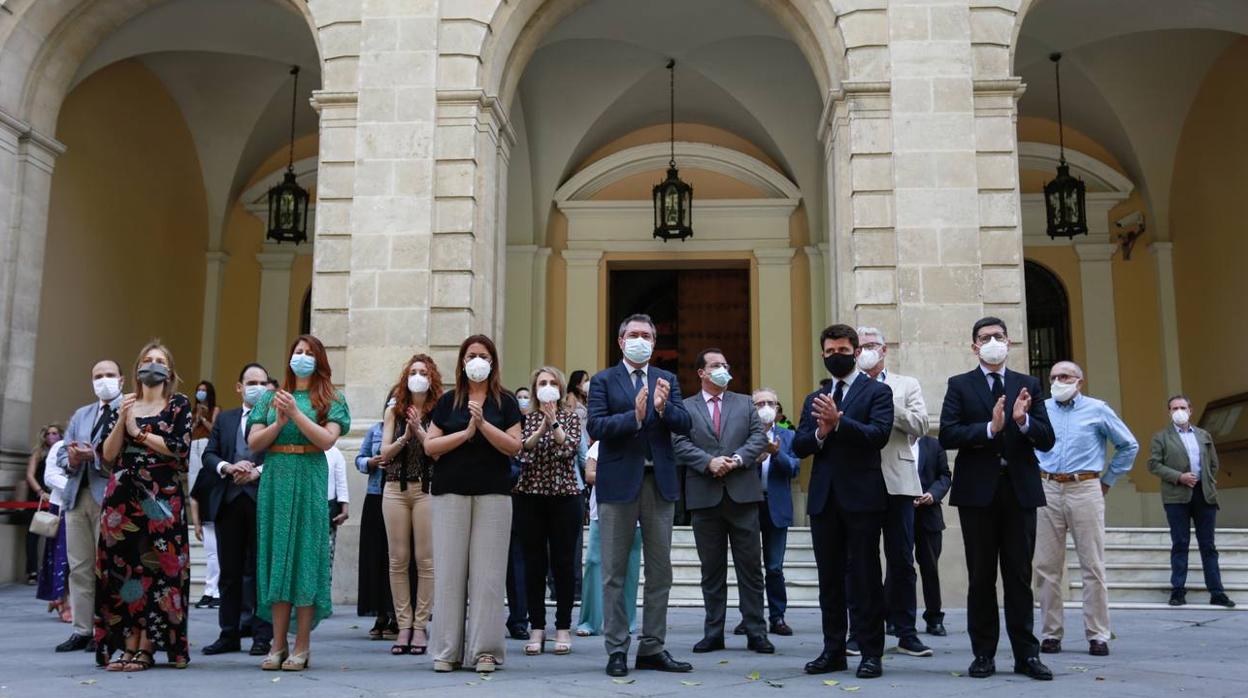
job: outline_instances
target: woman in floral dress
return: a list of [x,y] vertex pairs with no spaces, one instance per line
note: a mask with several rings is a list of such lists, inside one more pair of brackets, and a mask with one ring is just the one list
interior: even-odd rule
[[144,347],[135,363],[137,393],[126,395],[119,410],[110,416],[106,428],[109,434],[100,447],[102,460],[113,468],[103,503],[96,565],[95,630],[97,662],[111,671],[142,671],[152,667],[156,650],[164,650],[173,666],[184,668],[189,660],[186,605],[190,584],[187,531],[182,483],[191,441],[191,412],[188,397],[175,392],[179,381],[171,352],[156,340]]
[[[305,334],[294,341],[282,389],[266,393],[250,412],[247,425],[249,446],[253,453],[266,452],[257,505],[257,614],[273,623],[274,635],[271,651],[260,667],[266,670],[302,671],[309,664],[311,629],[332,612],[329,514],[327,497],[328,469],[325,454],[351,426],[346,400],[333,387],[330,368],[323,344],[315,337]],[[288,651],[287,639],[293,606],[297,623],[294,653]]]

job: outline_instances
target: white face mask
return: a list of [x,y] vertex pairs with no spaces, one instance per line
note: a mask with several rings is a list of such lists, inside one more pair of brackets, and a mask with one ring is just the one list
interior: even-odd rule
[[773,424],[777,415],[777,411],[776,408],[768,406],[764,406],[757,409],[760,420],[766,425],[770,425]]
[[730,372],[722,366],[718,366],[710,371],[708,376],[712,383],[721,388],[723,388],[727,386],[731,380]]
[[110,402],[120,395],[120,378],[112,377],[106,377],[93,380],[93,389],[97,397],[104,402]]
[[531,404],[530,398],[526,397],[519,397],[517,399],[518,407],[522,410],[528,410]]
[[979,348],[979,356],[986,364],[993,365],[998,365],[1005,362],[1008,352],[1008,344],[994,338]]
[[469,380],[473,382],[478,383],[485,381],[489,376],[491,372],[491,363],[480,357],[475,357],[465,363],[465,373]]
[[1172,421],[1176,426],[1187,426],[1190,421],[1190,414],[1189,410],[1183,409],[1176,409],[1170,413]]
[[244,387],[243,399],[245,404],[249,406],[254,406],[268,389],[266,385],[253,384]]
[[560,390],[556,387],[552,385],[542,385],[537,390],[536,395],[539,402],[547,404],[557,402],[561,396]]
[[881,353],[877,350],[873,349],[865,349],[860,352],[857,360],[857,364],[860,370],[865,371],[871,371],[878,365],[882,357]]
[[625,340],[623,351],[625,357],[635,364],[646,364],[651,357],[653,350],[653,346],[649,340],[638,337],[633,337]]
[[416,394],[422,394],[429,390],[430,384],[429,378],[421,374],[412,374],[408,376],[407,385],[409,392]]
[[1066,383],[1055,381],[1051,382],[1051,395],[1057,402],[1064,403],[1070,401],[1077,394],[1079,389],[1077,381],[1073,383]]

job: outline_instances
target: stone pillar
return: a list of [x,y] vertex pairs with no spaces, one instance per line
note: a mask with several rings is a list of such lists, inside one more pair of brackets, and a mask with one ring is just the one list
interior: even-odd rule
[[32,395],[37,339],[52,172],[56,158],[66,150],[64,145],[0,111],[0,223],[3,227],[0,236],[0,484],[8,485],[22,477],[30,444]]
[[561,254],[566,264],[566,289],[567,309],[564,365],[570,367],[592,367],[602,365],[599,359],[600,347],[599,287],[600,265],[603,254],[601,250],[563,250]]
[[202,380],[218,380],[215,372],[219,330],[220,300],[226,263],[230,254],[220,250],[210,250],[205,253],[205,287],[201,341],[201,361],[199,371]]
[[261,278],[257,332],[256,360],[275,372],[286,365],[287,336],[290,304],[290,283],[291,271],[297,252],[289,246],[285,248],[275,243],[265,243],[262,252],[255,255],[261,269]]
[[1085,319],[1085,349],[1086,361],[1085,372],[1090,388],[1089,393],[1107,402],[1117,411],[1121,412],[1121,390],[1112,268],[1112,257],[1117,248],[1115,244],[1077,243],[1073,247],[1079,259],[1082,294],[1082,312]]
[[504,384],[511,388],[521,385],[527,380],[528,372],[542,360],[532,352],[534,340],[532,336],[538,332],[533,319],[538,305],[545,306],[545,297],[537,295],[534,282],[534,261],[538,248],[534,245],[508,245],[506,255],[506,272],[505,283],[506,295],[517,300],[510,305],[508,313],[509,317],[504,338],[508,351],[504,367]]
[[1179,348],[1179,334],[1173,264],[1173,243],[1169,241],[1158,241],[1150,244],[1149,249],[1153,256],[1157,281],[1159,308],[1161,321],[1163,369],[1167,396],[1182,393],[1182,381]]
[[759,370],[759,386],[768,386],[777,391],[780,402],[787,405],[797,404],[792,392],[792,370],[793,356],[789,341],[774,338],[791,338],[793,320],[790,304],[792,292],[791,268],[796,250],[792,248],[760,248],[753,251],[757,267],[757,294],[760,342],[757,363]]

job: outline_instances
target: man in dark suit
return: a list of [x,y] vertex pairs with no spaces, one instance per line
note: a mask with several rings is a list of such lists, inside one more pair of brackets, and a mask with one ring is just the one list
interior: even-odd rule
[[737,578],[739,602],[750,650],[768,655],[776,650],[768,638],[763,612],[764,579],[762,567],[758,504],[763,498],[761,482],[757,474],[757,462],[767,443],[761,423],[749,397],[726,389],[731,380],[730,365],[720,349],[711,348],[701,351],[695,365],[703,389],[683,402],[692,420],[689,436],[673,435],[673,444],[678,462],[686,468],[685,494],[702,571],[701,583],[705,610],[704,637],[692,648],[696,654],[724,649],[724,628],[727,609],[727,554],[730,543]]
[[219,639],[203,648],[204,654],[210,655],[239,651],[241,638],[249,625],[253,638],[249,655],[262,656],[269,654],[273,633],[272,626],[255,614],[256,501],[263,454],[252,454],[247,445],[246,420],[251,407],[266,392],[269,378],[265,368],[252,362],[241,371],[236,389],[243,401],[243,407],[222,412],[214,424],[203,457],[204,466],[197,479],[195,492],[203,502],[201,513],[205,521],[214,521],[217,532],[221,603],[218,610],[220,631]]
[[947,449],[958,449],[949,504],[958,507],[968,567],[968,626],[974,657],[968,673],[974,678],[986,678],[995,673],[995,655],[1000,634],[996,588],[997,567],[1001,567],[1007,632],[1013,649],[1015,671],[1037,680],[1052,680],[1052,672],[1038,659],[1039,643],[1033,632],[1032,560],[1035,548],[1037,511],[1045,502],[1035,450],[1048,451],[1056,442],[1043,401],[1032,396],[1041,394],[1041,384],[1035,377],[1005,369],[1009,340],[1004,321],[988,316],[973,324],[972,349],[980,364],[969,372],[949,378],[941,415],[940,445]]
[[624,598],[623,590],[636,526],[640,523],[646,571],[642,626],[635,668],[675,672],[691,672],[692,665],[673,659],[664,647],[671,580],[671,542],[675,502],[679,494],[672,434],[689,435],[690,417],[683,404],[675,375],[649,364],[658,332],[648,315],[632,315],[619,326],[618,341],[625,357],[621,363],[597,373],[591,381],[588,409],[588,434],[600,443],[596,480],[603,576],[604,641],[609,657],[606,673],[617,678],[628,674],[627,659],[630,637],[626,604],[636,601]]
[[819,336],[825,366],[833,378],[829,386],[810,394],[805,401],[793,446],[795,457],[814,456],[808,498],[812,540],[818,572],[824,648],[819,656],[804,667],[807,673],[817,674],[846,669],[846,557],[850,560],[849,576],[856,599],[853,610],[862,656],[856,675],[862,679],[881,676],[884,644],[884,598],[879,551],[888,495],[881,466],[881,451],[887,443],[893,426],[894,410],[891,388],[859,371],[855,362],[860,351],[858,336],[854,328],[840,324],[827,327]]
[[925,606],[923,617],[926,623],[926,633],[936,636],[945,636],[938,566],[945,526],[941,503],[950,486],[950,474],[946,453],[935,438],[926,435],[915,443],[916,457],[923,494],[914,500],[915,512],[915,556],[922,579],[922,588]]

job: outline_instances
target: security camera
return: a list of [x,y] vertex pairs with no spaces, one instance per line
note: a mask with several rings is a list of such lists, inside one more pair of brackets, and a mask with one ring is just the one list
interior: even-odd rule
[[1143,223],[1144,219],[1143,215],[1140,211],[1136,211],[1116,221],[1115,222],[1115,226],[1120,229],[1126,229],[1136,227]]

